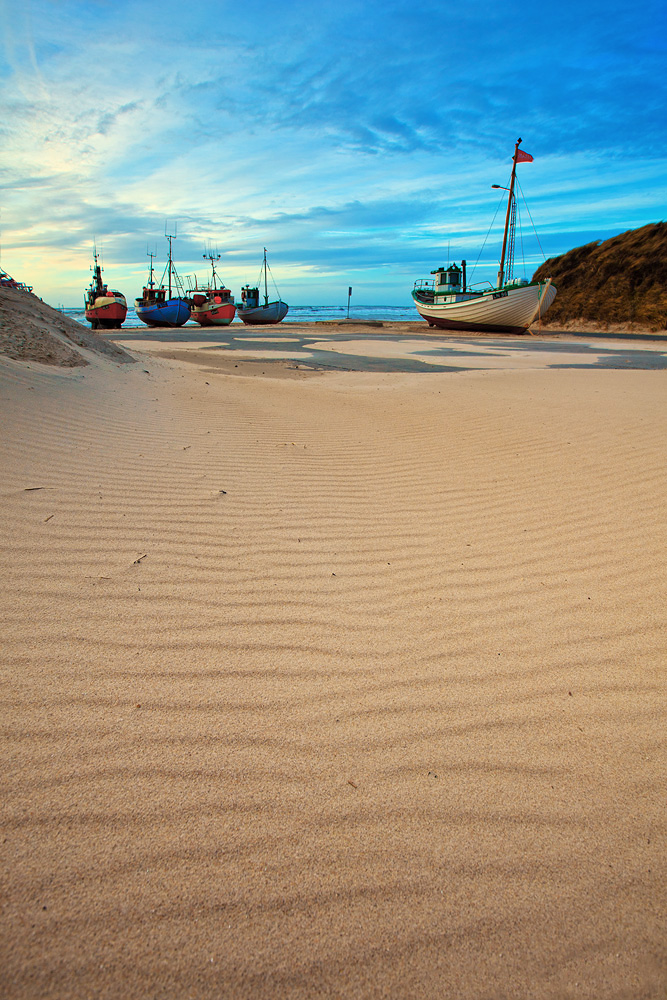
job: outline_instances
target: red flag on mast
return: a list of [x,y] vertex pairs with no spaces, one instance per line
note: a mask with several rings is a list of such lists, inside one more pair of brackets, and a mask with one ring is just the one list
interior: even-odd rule
[[516,158],[516,162],[533,162],[533,156],[525,151],[521,149],[517,149]]

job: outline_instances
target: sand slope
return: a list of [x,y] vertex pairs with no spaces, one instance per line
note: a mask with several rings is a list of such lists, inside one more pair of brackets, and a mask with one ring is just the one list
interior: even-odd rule
[[146,356],[134,367],[99,361],[82,372],[57,372],[0,360],[2,435],[3,842],[2,995],[10,997],[474,997],[478,998],[661,997],[665,989],[665,545],[667,541],[664,374],[638,371],[530,371],[422,375],[332,374],[289,380],[237,377]]
[[63,313],[44,302],[34,294],[5,286],[0,286],[0,354],[18,360],[69,368],[86,366],[100,356],[122,363],[130,363],[135,360],[118,345],[103,338],[89,328],[83,326]]

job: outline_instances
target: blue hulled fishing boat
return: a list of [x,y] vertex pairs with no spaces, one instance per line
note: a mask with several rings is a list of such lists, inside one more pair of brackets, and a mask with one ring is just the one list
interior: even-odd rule
[[[135,299],[135,308],[138,318],[149,326],[158,327],[180,327],[187,322],[191,314],[190,300],[185,296],[182,283],[173,263],[172,252],[172,241],[176,236],[165,234],[169,242],[169,256],[159,287],[154,280],[153,258],[155,254],[149,252],[150,262],[149,280],[140,298]],[[168,275],[168,287],[163,283]],[[181,294],[172,295],[172,289]]]

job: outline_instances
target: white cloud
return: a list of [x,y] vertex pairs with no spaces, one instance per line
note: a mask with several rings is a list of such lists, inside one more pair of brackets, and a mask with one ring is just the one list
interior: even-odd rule
[[[299,1],[275,6],[256,0],[243,7],[195,0],[186,8],[177,3],[32,0],[7,30],[2,75],[5,93],[2,177],[3,265],[41,287],[46,298],[78,300],[94,236],[106,247],[107,266],[130,283],[142,271],[147,240],[160,243],[166,218],[179,220],[178,253],[185,269],[199,265],[201,246],[210,240],[225,253],[226,274],[247,279],[247,268],[267,242],[302,302],[312,293],[307,278],[386,281],[387,297],[398,295],[392,274],[425,267],[449,245],[453,256],[469,255],[485,236],[496,201],[489,185],[505,181],[518,128],[536,159],[522,170],[520,179],[549,254],[563,251],[559,234],[628,228],[664,216],[664,157],[652,154],[655,134],[634,135],[627,147],[650,148],[645,159],[620,151],[619,123],[637,108],[636,83],[653,66],[646,36],[619,7],[619,30],[609,25],[594,39],[588,26],[572,22],[567,4],[551,23],[549,37],[535,37],[533,20],[525,27],[531,46],[516,45],[528,4],[510,3],[512,46],[506,19],[491,4],[461,11],[451,20],[440,5],[427,0],[417,17],[408,1],[362,4],[351,1],[315,8]],[[605,93],[604,74],[626,66],[629,93]],[[659,101],[665,84],[654,78],[649,103]],[[637,129],[649,129],[647,116],[633,114]]]

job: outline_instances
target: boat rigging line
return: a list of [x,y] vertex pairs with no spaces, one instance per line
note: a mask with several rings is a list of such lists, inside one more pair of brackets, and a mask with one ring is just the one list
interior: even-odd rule
[[270,274],[274,286],[279,300],[281,299],[280,292],[266,257],[267,251],[264,246],[264,258],[262,263],[257,281],[257,286],[261,288],[262,280],[262,274],[264,278],[264,294],[265,306],[268,305],[268,274]]
[[[501,197],[488,230],[476,260],[471,269],[470,276],[472,277],[483,253],[491,232],[495,224],[495,221],[502,204],[504,203],[504,196]],[[470,286],[471,282],[468,283]]]
[[523,203],[528,215],[541,253],[545,262],[547,258],[544,252],[531,214],[522,189],[517,176],[516,181]]

